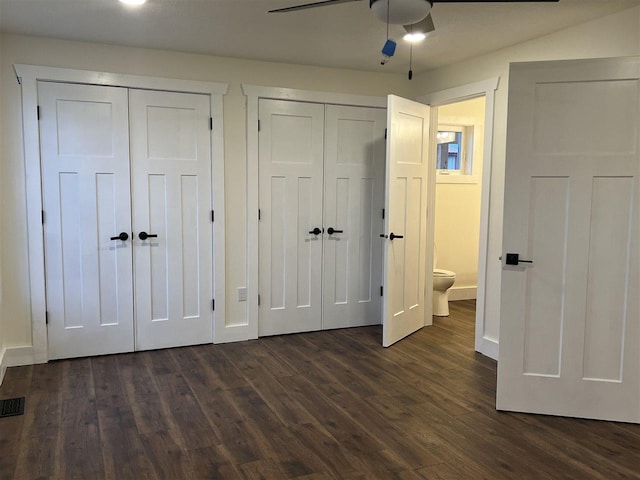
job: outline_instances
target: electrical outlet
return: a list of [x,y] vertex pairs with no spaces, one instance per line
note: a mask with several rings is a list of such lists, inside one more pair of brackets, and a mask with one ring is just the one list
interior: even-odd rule
[[245,287],[239,287],[237,290],[237,294],[238,300],[239,302],[243,302],[247,300],[247,288]]

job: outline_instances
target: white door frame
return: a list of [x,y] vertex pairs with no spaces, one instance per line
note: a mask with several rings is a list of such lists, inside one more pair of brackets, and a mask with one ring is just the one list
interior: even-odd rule
[[259,98],[352,106],[375,107],[386,108],[386,97],[365,96],[273,87],[268,87],[242,84],[242,90],[247,99],[247,249],[247,314],[245,323],[229,326],[233,329],[232,338],[237,341],[258,338],[258,324],[259,320],[258,303],[258,257],[259,231],[258,210],[259,206],[258,191],[258,173],[259,161],[258,138],[258,102]]
[[33,348],[30,355],[25,354],[21,356],[25,363],[44,363],[48,361],[47,327],[45,318],[46,304],[41,182],[39,130],[37,111],[37,81],[51,81],[191,93],[210,94],[210,104],[214,127],[211,134],[213,185],[213,203],[211,207],[216,212],[213,226],[214,276],[214,298],[218,299],[214,316],[214,339],[216,343],[228,340],[224,330],[225,308],[225,240],[223,112],[223,97],[227,91],[227,84],[121,74],[16,64],[14,70],[22,92],[23,139],[25,170],[29,272],[32,339]]
[[[498,87],[500,78],[496,77],[482,81],[476,82],[453,88],[420,96],[417,101],[433,106],[439,106],[471,99],[484,95],[486,99],[485,114],[485,125],[481,193],[480,228],[479,241],[476,317],[475,338],[475,350],[495,360],[498,360],[498,340],[485,335],[486,288],[488,249],[489,213],[491,186],[492,153],[495,93]],[[435,175],[431,175],[428,186],[428,212],[434,211],[435,205]],[[434,242],[435,224],[435,216],[430,215],[427,234],[428,242]],[[436,113],[435,108],[432,114],[432,131],[434,136],[437,129]],[[435,157],[431,163],[431,170],[435,172]],[[427,266],[427,272],[433,271],[433,263]],[[432,282],[427,282],[426,288],[431,288]],[[431,319],[425,319],[425,324],[431,324]]]

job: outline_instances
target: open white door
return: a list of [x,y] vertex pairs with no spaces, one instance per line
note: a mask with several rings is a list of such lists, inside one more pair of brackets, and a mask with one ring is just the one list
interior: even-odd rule
[[[638,183],[639,164],[640,58],[627,58],[515,64],[511,67],[510,79],[503,247],[502,299],[497,398],[497,409],[566,416],[634,422],[640,422],[640,345],[638,279],[639,264],[638,221],[640,201]],[[519,254],[520,265],[512,254]]]
[[425,291],[426,269],[427,183],[429,148],[429,125],[430,107],[391,94],[388,98],[387,117],[387,163],[386,170],[384,254],[383,341],[383,346],[387,347],[424,326]]

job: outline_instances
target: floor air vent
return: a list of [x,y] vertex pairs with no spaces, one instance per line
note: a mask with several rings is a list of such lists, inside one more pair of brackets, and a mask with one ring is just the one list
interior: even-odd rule
[[24,414],[25,402],[25,397],[21,397],[17,398],[0,400],[0,418],[5,417],[20,415]]

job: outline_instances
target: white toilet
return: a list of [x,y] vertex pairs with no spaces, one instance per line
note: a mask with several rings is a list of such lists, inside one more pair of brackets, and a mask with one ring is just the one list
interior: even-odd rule
[[455,272],[441,269],[434,269],[433,274],[433,316],[448,316],[449,314],[448,298],[449,296],[448,292],[455,282]]
[[[441,269],[434,268],[433,273],[433,316],[449,316],[448,296],[449,296],[448,292],[455,282],[455,272]],[[434,265],[436,265],[437,256],[437,252],[434,244]]]

